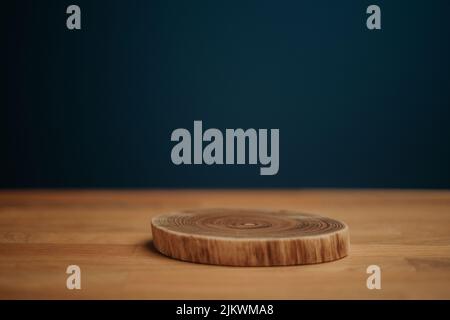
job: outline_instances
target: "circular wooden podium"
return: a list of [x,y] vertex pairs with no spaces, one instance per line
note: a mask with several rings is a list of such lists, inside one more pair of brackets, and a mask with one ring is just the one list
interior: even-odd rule
[[199,263],[234,266],[272,266],[310,264],[333,261],[345,257],[349,250],[349,234],[347,225],[339,221],[316,215],[286,211],[272,211],[240,209],[207,209],[205,210],[189,210],[170,213],[158,216],[152,219],[152,228],[154,247],[164,255],[181,260]]

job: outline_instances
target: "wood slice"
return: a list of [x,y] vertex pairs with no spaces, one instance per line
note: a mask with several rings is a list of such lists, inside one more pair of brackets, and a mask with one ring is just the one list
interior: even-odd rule
[[345,257],[349,250],[349,240],[348,227],[343,222],[316,215],[284,211],[242,210],[238,209],[209,209],[205,210],[182,211],[161,215],[152,219],[152,228],[154,247],[164,255],[181,260],[199,263],[235,266],[271,266],[309,264],[327,262]]

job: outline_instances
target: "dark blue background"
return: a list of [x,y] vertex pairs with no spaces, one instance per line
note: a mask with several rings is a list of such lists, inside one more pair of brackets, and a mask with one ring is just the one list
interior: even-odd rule
[[[2,86],[0,116],[0,188],[35,187],[379,187],[450,188],[450,27],[449,23],[450,1],[332,1],[317,0],[299,1],[228,0],[224,1],[135,1],[33,1],[17,0],[2,4]],[[277,176],[259,176],[259,166],[174,166],[170,159],[170,134],[175,128],[184,127],[192,130],[193,120],[203,120],[204,127],[231,128],[280,128],[280,170]],[[365,28],[366,9],[369,4],[378,4],[382,10],[382,31],[370,31]],[[66,7],[73,3],[80,5],[82,12],[82,31],[66,30]]]

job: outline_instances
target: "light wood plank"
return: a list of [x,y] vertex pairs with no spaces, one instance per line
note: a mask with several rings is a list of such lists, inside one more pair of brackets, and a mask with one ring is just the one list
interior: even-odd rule
[[[241,298],[264,299],[345,299],[349,298],[386,299],[450,299],[450,191],[398,190],[225,190],[81,191],[54,191],[50,190],[28,191],[7,191],[0,191],[0,299],[26,298],[51,299],[103,298],[108,299],[237,299]],[[229,267],[197,264],[179,261],[162,256],[152,247],[150,221],[152,217],[173,210],[207,208],[211,207],[289,210],[319,214],[344,221],[349,225],[351,244],[349,256],[333,262],[315,265],[276,267]],[[78,264],[82,271],[82,290],[66,290],[66,269],[69,264]],[[382,272],[382,290],[368,290],[366,286],[366,267],[372,264],[380,265]]]

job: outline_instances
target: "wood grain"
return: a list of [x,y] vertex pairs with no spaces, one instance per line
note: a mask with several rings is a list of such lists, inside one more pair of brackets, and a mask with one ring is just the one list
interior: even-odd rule
[[[450,191],[395,190],[241,190],[225,191],[221,190],[87,191],[30,191],[0,191],[0,299],[30,298],[49,299],[297,299],[450,299]],[[151,241],[151,218],[169,211],[218,207],[275,210],[280,209],[320,214],[345,222],[350,226],[351,236],[350,254],[345,258],[329,263],[311,265],[276,267],[229,267],[189,263],[167,258],[155,250]],[[82,290],[66,290],[66,267],[71,264],[79,265],[82,272]],[[368,290],[366,286],[367,267],[373,264],[380,265],[382,273],[381,290]]]
[[282,210],[278,211],[240,209],[232,208],[226,209],[219,208],[215,209],[185,210],[156,216],[152,220],[153,242],[157,250],[167,256],[181,260],[199,263],[233,266],[279,266],[309,264],[328,262],[343,258],[348,254],[349,246],[348,227],[342,222],[321,216]]

